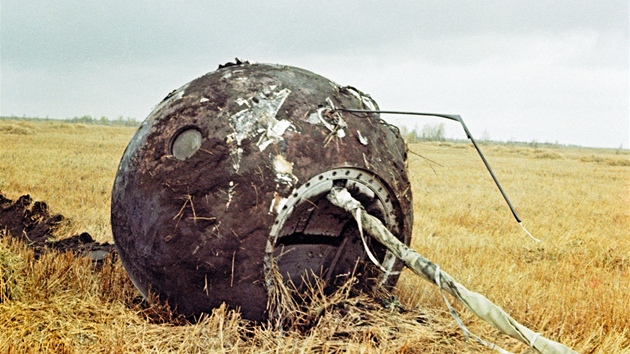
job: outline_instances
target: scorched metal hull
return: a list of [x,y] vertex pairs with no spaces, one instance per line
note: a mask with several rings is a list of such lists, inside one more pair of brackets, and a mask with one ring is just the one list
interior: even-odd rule
[[[376,104],[370,97],[351,87],[342,87],[314,73],[290,66],[240,63],[222,67],[187,84],[167,96],[144,121],[129,144],[120,163],[112,193],[112,226],[115,243],[124,266],[135,285],[146,296],[150,291],[185,315],[195,316],[209,312],[224,302],[233,308],[240,308],[243,317],[257,321],[266,319],[269,294],[269,269],[277,264],[284,278],[297,281],[310,270],[333,283],[340,276],[351,272],[357,259],[362,262],[366,257],[352,218],[325,201],[323,190],[334,184],[348,184],[399,238],[408,244],[411,236],[412,210],[410,187],[406,172],[406,147],[397,130],[374,115],[334,112],[334,108],[375,108]],[[388,262],[384,249],[372,244],[373,250],[382,261]],[[385,286],[394,285],[397,275],[384,278]],[[402,266],[390,260],[392,272]]]

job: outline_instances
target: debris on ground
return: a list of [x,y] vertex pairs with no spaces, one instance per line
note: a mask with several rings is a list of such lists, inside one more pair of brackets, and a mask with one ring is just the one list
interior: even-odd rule
[[45,251],[52,250],[62,252],[70,251],[90,258],[95,262],[100,262],[108,256],[116,253],[114,245],[106,242],[102,243],[96,242],[89,233],[85,232],[67,238],[57,239],[54,235],[54,231],[58,229],[65,217],[60,214],[51,214],[47,204],[42,201],[34,201],[28,194],[20,196],[15,202],[0,193],[0,231],[4,231],[11,237],[23,240],[26,244],[34,250],[34,256],[37,260]]

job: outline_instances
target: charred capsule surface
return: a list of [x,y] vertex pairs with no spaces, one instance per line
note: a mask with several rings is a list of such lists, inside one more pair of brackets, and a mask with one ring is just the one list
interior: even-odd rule
[[[305,275],[316,274],[332,284],[353,271],[357,262],[362,263],[367,257],[353,218],[324,198],[333,185],[343,185],[406,244],[410,242],[412,222],[412,201],[405,166],[406,148],[396,128],[389,126],[376,115],[341,113],[333,108],[375,108],[376,104],[370,97],[351,87],[342,87],[312,72],[289,66],[241,63],[223,67],[194,80],[168,95],[148,116],[130,142],[120,162],[112,193],[112,226],[115,243],[126,271],[136,286],[146,296],[150,290],[183,314],[194,316],[210,311],[224,302],[233,308],[240,308],[244,319],[265,320],[273,280],[272,269],[278,269],[283,278],[299,284]],[[382,246],[370,244],[371,250],[388,270],[394,272],[402,267]],[[387,273],[374,273],[373,280],[391,287],[398,277]]]

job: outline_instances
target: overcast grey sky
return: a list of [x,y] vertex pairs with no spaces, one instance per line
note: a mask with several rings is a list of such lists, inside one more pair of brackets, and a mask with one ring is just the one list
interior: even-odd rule
[[[583,1],[579,0],[477,1],[279,1],[173,1],[1,0],[0,39],[1,60],[0,115],[33,116],[63,118],[86,115],[143,119],[168,92],[236,57],[253,61],[292,65],[311,70],[342,85],[351,85],[371,95],[383,109],[461,114],[475,136],[503,140],[550,142],[601,147],[630,147],[629,0]],[[407,117],[384,117],[391,122],[418,128],[441,121]],[[455,123],[445,122],[450,137],[466,138]]]

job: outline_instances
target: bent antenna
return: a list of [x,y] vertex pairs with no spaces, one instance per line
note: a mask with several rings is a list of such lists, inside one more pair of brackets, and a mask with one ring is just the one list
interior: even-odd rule
[[524,227],[520,218],[511,202],[503,189],[476,141],[473,137],[460,115],[456,115],[435,113],[410,112],[404,111],[374,110],[346,109],[345,108],[333,108],[332,111],[338,111],[352,113],[365,113],[388,114],[403,115],[426,116],[431,116],[443,118],[458,122],[459,122],[478,153],[491,176],[511,211],[514,217],[519,224],[528,235],[538,242],[540,241],[532,236]]

